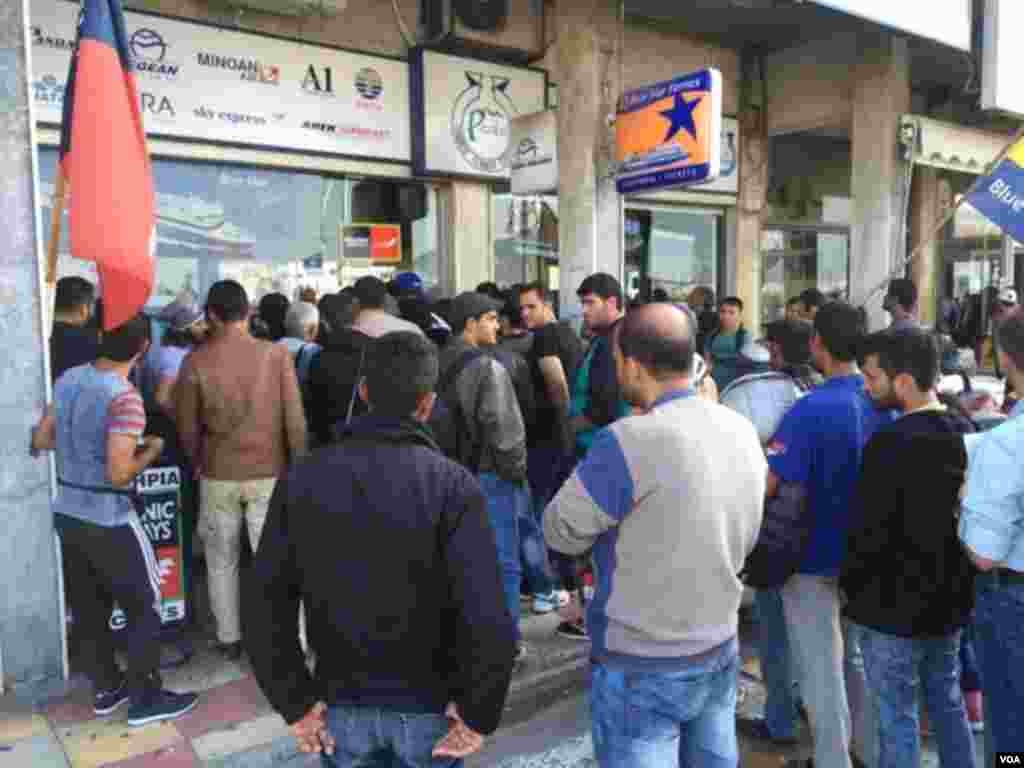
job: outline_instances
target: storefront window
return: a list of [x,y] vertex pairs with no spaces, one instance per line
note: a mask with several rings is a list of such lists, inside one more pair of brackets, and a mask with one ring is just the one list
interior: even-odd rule
[[[493,219],[495,266],[495,282],[502,287],[549,278],[551,267],[556,267],[558,260],[558,197],[548,196],[524,197],[509,195],[494,195],[493,200]],[[558,290],[557,276],[554,283],[547,282],[550,289]]]
[[845,229],[800,228],[770,227],[762,232],[762,321],[767,322],[783,317],[787,300],[810,288],[816,288],[831,298],[847,299],[849,292],[849,235]]
[[625,217],[625,272],[627,297],[631,300],[649,300],[658,292],[664,291],[672,301],[683,302],[694,288],[702,286],[716,290],[718,285],[721,227],[721,213],[713,211],[667,208],[628,208]]
[[[417,270],[428,287],[441,283],[444,272],[438,240],[436,189],[416,182],[330,177],[314,173],[245,167],[234,165],[155,159],[152,166],[157,197],[156,285],[149,305],[155,309],[183,294],[201,302],[212,283],[229,277],[243,283],[254,302],[266,293],[280,291],[292,298],[301,287],[314,286],[321,293],[335,291],[366,273],[386,278],[396,271]],[[44,232],[48,235],[57,151],[46,147],[39,152],[44,209]],[[91,263],[69,258],[66,219],[62,231],[60,276],[75,273],[96,279]],[[363,242],[367,247],[360,253],[344,247],[346,232]]]

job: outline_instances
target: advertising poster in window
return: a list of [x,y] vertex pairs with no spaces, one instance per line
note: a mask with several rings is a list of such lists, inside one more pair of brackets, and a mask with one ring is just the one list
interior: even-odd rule
[[[154,135],[406,162],[411,160],[408,65],[403,61],[362,53],[344,51],[131,11],[124,13],[146,133]],[[75,40],[79,3],[62,0],[32,0],[30,10],[33,70],[32,83],[38,121],[59,125],[69,63]]]

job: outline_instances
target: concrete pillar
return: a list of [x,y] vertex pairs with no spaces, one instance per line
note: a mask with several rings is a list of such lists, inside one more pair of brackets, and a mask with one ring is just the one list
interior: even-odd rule
[[747,328],[759,329],[761,324],[761,293],[762,267],[760,246],[761,242],[762,217],[766,202],[768,179],[768,143],[762,110],[748,107],[740,117],[741,125],[740,134],[743,138],[741,154],[739,160],[739,185],[736,224],[736,258],[735,285],[736,295],[744,301],[744,322]]
[[473,289],[482,282],[494,280],[494,249],[491,240],[491,203],[490,188],[487,184],[461,181],[453,183],[450,189],[450,223],[451,253],[455,270],[454,280],[456,293]]
[[[860,58],[854,66],[852,133],[852,170],[851,189],[853,201],[850,260],[851,298],[860,304],[878,284],[890,276],[893,264],[905,254],[901,223],[903,202],[906,194],[905,163],[899,155],[898,134],[900,116],[910,110],[909,52],[906,39],[883,34],[865,33],[860,42]],[[867,306],[870,326],[874,331],[884,326],[886,316],[881,307],[884,295],[884,290],[872,297]]]
[[559,229],[560,303],[563,318],[579,312],[576,291],[584,278],[595,272],[607,272],[621,279],[623,267],[623,239],[622,202],[611,173],[614,156],[614,136],[607,118],[614,113],[620,87],[616,53],[617,3],[607,0],[567,0],[557,4],[558,55],[556,65],[559,88],[558,130],[559,185]]
[[[942,207],[938,171],[934,168],[919,165],[915,170],[912,188],[910,216],[909,220],[911,247],[915,248],[931,236],[936,223],[942,215]],[[929,325],[935,322],[940,289],[939,282],[939,239],[934,237],[921,248],[915,261],[911,266],[911,277],[917,286],[919,295],[919,315],[922,322]]]
[[52,508],[50,461],[28,457],[29,430],[40,416],[48,394],[48,369],[42,305],[43,289],[39,233],[36,219],[37,201],[36,174],[31,126],[27,22],[25,0],[0,0],[0,168],[4,169],[0,192],[0,206],[5,224],[0,228],[0,334],[3,339],[4,364],[0,378],[0,428],[5,436],[3,458],[0,462],[0,646],[7,685],[60,677],[62,673],[62,633]]

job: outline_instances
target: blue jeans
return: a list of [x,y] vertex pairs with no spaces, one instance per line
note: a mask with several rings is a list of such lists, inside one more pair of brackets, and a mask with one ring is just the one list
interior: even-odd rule
[[554,588],[547,552],[542,530],[533,513],[533,506],[529,504],[518,520],[520,540],[520,551],[524,578],[529,593],[535,596],[550,594]]
[[738,644],[734,638],[699,660],[691,663],[681,663],[681,668],[673,671],[626,669],[595,661],[592,668],[590,693],[593,738],[595,754],[601,768],[733,768],[738,765],[738,749],[735,727],[738,663]]
[[998,751],[1024,750],[1024,584],[1000,584],[998,575],[980,574],[976,581],[975,634],[975,649],[980,666],[985,705],[986,758],[988,765],[995,765],[994,753]]
[[936,738],[942,767],[972,768],[976,765],[973,736],[968,725],[959,676],[960,632],[945,636],[908,638],[889,635],[861,626],[859,632],[869,682],[878,698],[879,757],[878,768],[903,768],[920,765],[921,754],[919,720],[918,689],[922,688],[930,722]]
[[329,707],[326,716],[327,728],[337,742],[333,756],[322,755],[322,763],[328,768],[456,768],[462,765],[461,760],[431,758],[434,744],[449,730],[447,720],[442,714],[400,713],[366,707],[338,705]]
[[489,517],[495,536],[507,608],[514,623],[518,628],[520,585],[522,574],[520,563],[519,519],[528,514],[530,500],[528,488],[501,479],[491,473],[482,473],[479,477],[480,485],[487,500]]
[[961,635],[960,655],[961,673],[961,687],[964,692],[981,691],[981,675],[975,650],[973,622],[965,627]]
[[756,590],[755,607],[757,622],[757,645],[766,692],[765,722],[769,732],[774,738],[788,738],[796,735],[797,701],[793,687],[794,674],[781,593],[778,589]]

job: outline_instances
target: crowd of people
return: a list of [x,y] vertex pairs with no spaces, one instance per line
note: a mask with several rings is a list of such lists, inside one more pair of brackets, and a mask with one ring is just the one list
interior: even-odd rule
[[[628,307],[618,279],[598,272],[579,284],[584,333],[559,320],[546,285],[483,286],[445,301],[431,302],[418,275],[403,272],[388,282],[366,276],[338,294],[266,295],[254,307],[241,284],[227,279],[212,286],[201,309],[182,299],[160,311],[158,341],[146,315],[99,335],[90,330],[97,304],[92,286],[77,277],[59,281],[53,343],[54,400],[32,436],[33,451],[56,449],[59,491],[55,509],[75,632],[101,717],[127,704],[133,726],[176,717],[194,707],[198,697],[164,690],[158,674],[159,590],[152,549],[138,523],[134,476],[163,456],[182,464],[196,500],[218,650],[232,660],[247,652],[260,685],[306,751],[322,752],[329,765],[457,765],[498,728],[513,671],[531,657],[518,629],[521,612],[560,613],[559,635],[591,643],[590,705],[595,753],[600,766],[737,766],[737,732],[779,744],[796,743],[801,715],[810,723],[815,768],[918,766],[922,701],[944,766],[975,766],[973,733],[984,725],[988,754],[1020,748],[1023,730],[1024,494],[1015,454],[1024,437],[1021,407],[983,433],[974,399],[938,395],[941,356],[936,332],[919,327],[914,283],[893,279],[886,300],[893,327],[868,336],[863,311],[812,289],[786,304],[786,316],[757,333],[742,325],[743,301],[696,290],[685,305],[659,300]],[[767,694],[764,720],[737,720],[740,609],[746,584],[756,584],[757,647]],[[996,325],[995,353],[1013,391],[1024,385],[1024,315],[1009,307]],[[118,668],[106,624],[115,600],[129,619],[127,670]],[[242,583],[243,528],[254,557]]]

